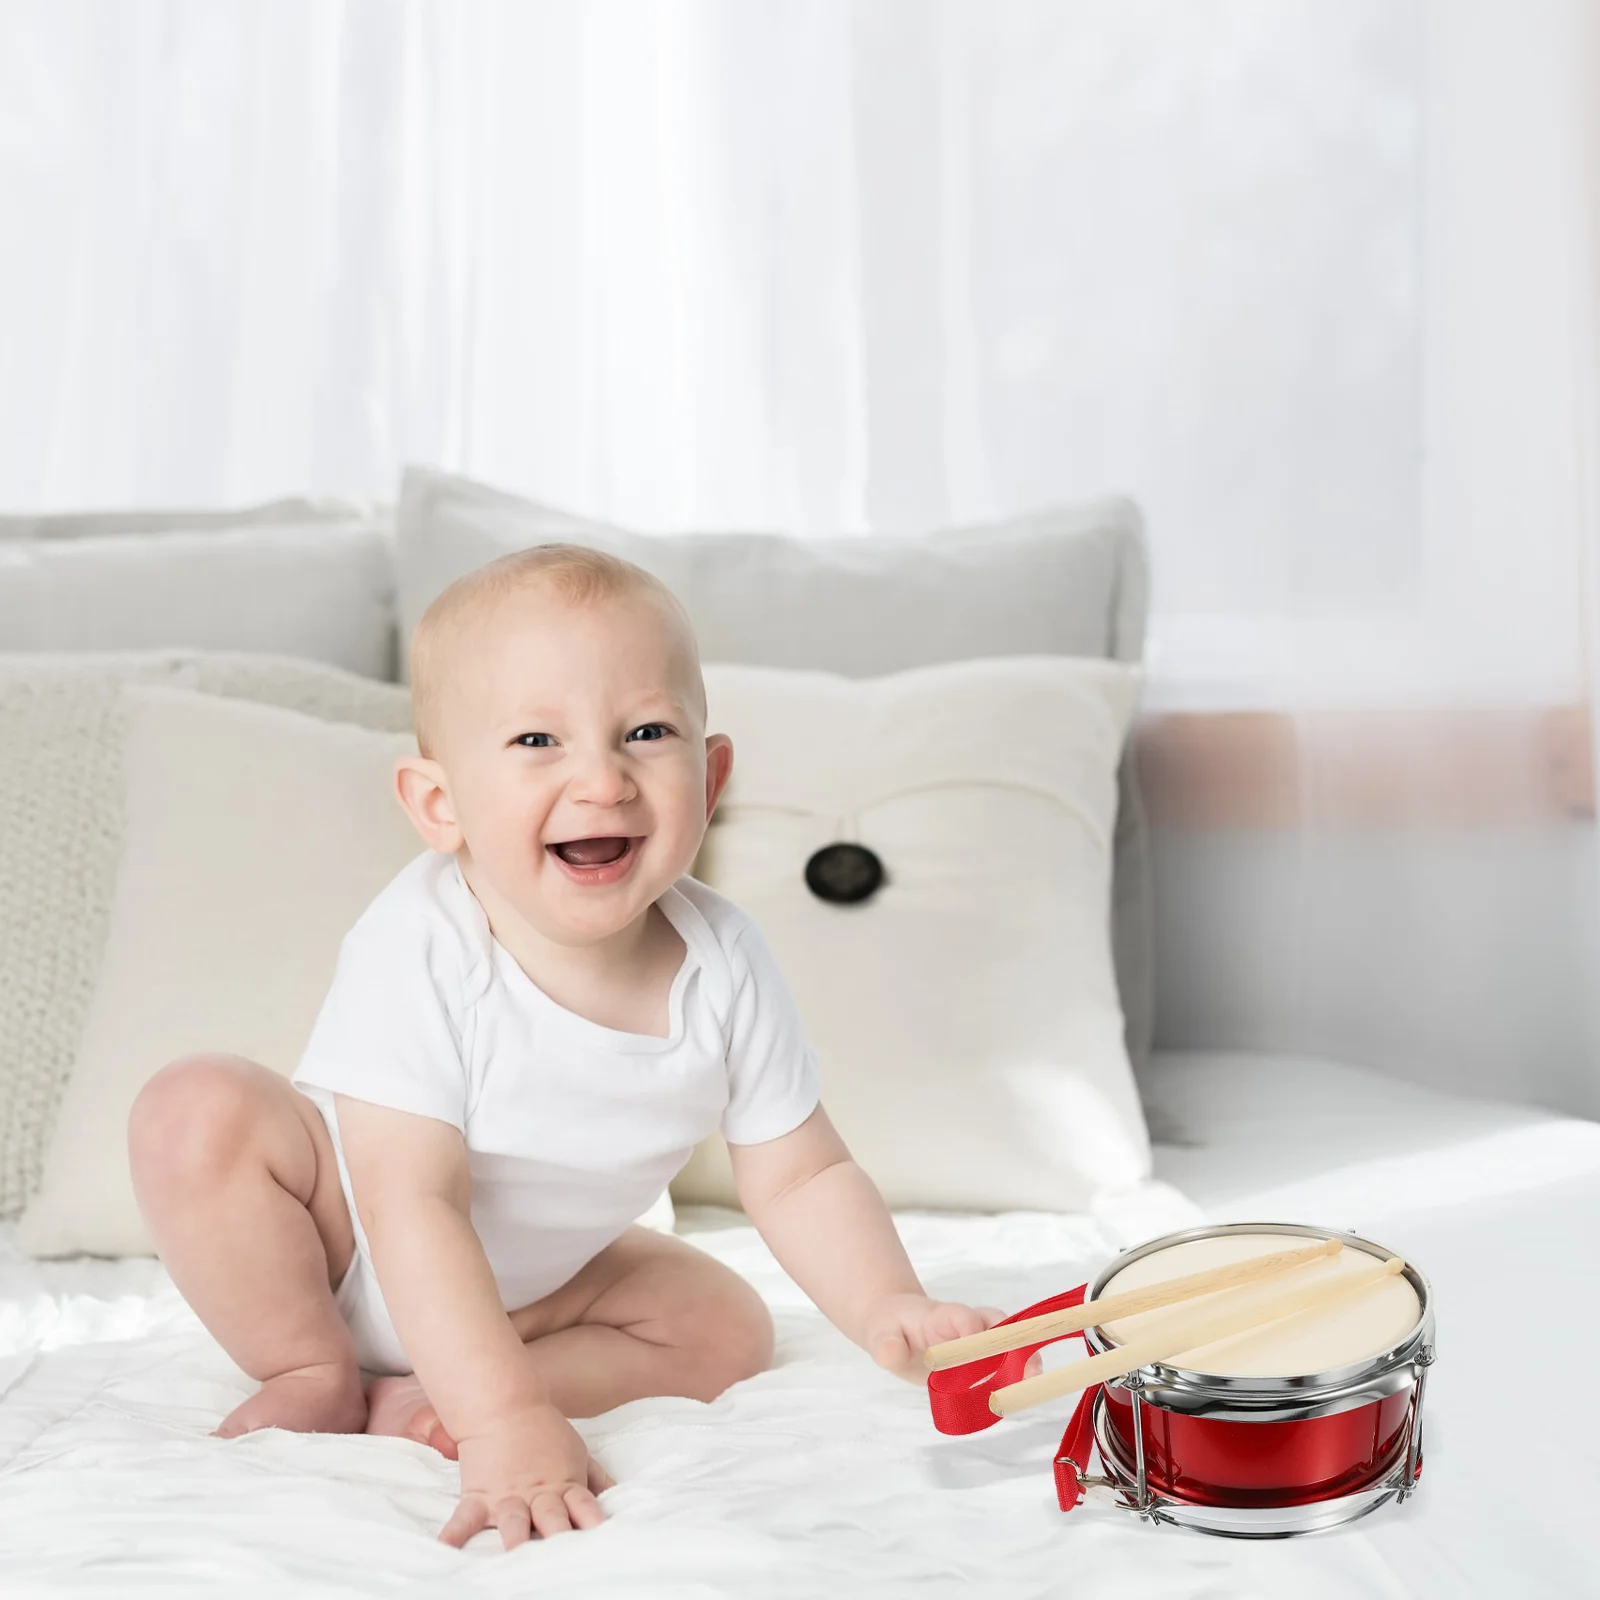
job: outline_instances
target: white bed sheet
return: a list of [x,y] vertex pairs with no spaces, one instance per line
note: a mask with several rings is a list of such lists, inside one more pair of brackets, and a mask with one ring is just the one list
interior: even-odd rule
[[[1438,1305],[1440,1359],[1430,1383],[1428,1467],[1417,1499],[1338,1532],[1262,1546],[1145,1527],[1093,1503],[1064,1518],[1055,1507],[1048,1463],[1069,1407],[1064,1401],[964,1438],[938,1435],[921,1392],[880,1372],[820,1318],[732,1213],[686,1213],[683,1231],[756,1282],[773,1307],[780,1337],[775,1367],[708,1405],[678,1398],[636,1402],[579,1426],[617,1480],[604,1528],[502,1553],[492,1532],[456,1553],[432,1537],[454,1504],[456,1468],[408,1441],[266,1433],[223,1443],[209,1430],[252,1386],[202,1331],[154,1261],[27,1262],[0,1229],[0,1594],[545,1595],[997,1595],[1416,1597],[1600,1594],[1600,1542],[1586,1520],[1600,1488],[1600,1405],[1588,1377],[1600,1303],[1593,1276],[1600,1207],[1600,1125],[1442,1096],[1319,1062],[1211,1056],[1159,1059],[1146,1084],[1159,1132],[1158,1173],[1215,1217],[1301,1220],[1356,1228],[1414,1258],[1430,1276]],[[1100,1217],[902,1215],[901,1231],[934,1293],[1014,1309],[1080,1281],[1128,1238],[1185,1224],[1196,1207],[1158,1188],[1141,1214]],[[1489,1295],[1512,1287],[1538,1293],[1539,1318],[1508,1328],[1479,1315]],[[1533,1347],[1553,1380],[1513,1377],[1512,1361]]]

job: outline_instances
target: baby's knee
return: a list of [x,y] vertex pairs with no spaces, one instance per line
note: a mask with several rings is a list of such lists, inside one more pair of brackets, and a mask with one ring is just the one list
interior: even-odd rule
[[131,1170],[142,1189],[160,1181],[183,1185],[226,1172],[237,1161],[249,1137],[258,1099],[252,1076],[255,1065],[235,1056],[193,1055],[174,1060],[154,1074],[136,1096],[128,1118],[128,1146]]
[[755,1376],[769,1368],[775,1351],[775,1332],[770,1310],[754,1288],[732,1272],[693,1309],[697,1332],[696,1341],[703,1365],[703,1399],[711,1400],[733,1384]]

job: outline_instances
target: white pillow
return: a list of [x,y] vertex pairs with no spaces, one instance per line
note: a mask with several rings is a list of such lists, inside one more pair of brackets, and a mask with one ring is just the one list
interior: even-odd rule
[[391,535],[387,515],[359,502],[288,501],[238,512],[118,513],[0,518],[0,642],[8,650],[95,651],[183,648],[261,652],[310,658],[372,677],[393,678],[395,662]]
[[390,794],[391,764],[414,740],[243,701],[144,685],[126,687],[126,835],[97,985],[46,1157],[42,1185],[18,1224],[17,1243],[30,1254],[147,1254],[153,1250],[133,1195],[126,1152],[126,1118],[139,1088],[169,1059],[195,1051],[239,1052],[287,1076],[294,1070],[331,978],[340,941],[370,900],[422,846]]
[[[1137,694],[1137,670],[1101,661],[1038,657],[951,663],[868,680],[713,663],[706,670],[711,728],[733,736],[733,775],[696,865],[695,874],[753,914],[784,971],[821,1060],[823,1103],[858,1160],[894,1207],[1083,1210],[1138,1189],[1151,1172],[1148,1139],[1126,1050],[1107,928],[1119,754]],[[806,865],[817,850],[839,841],[867,846],[886,875],[871,897],[850,905],[823,900],[806,885]],[[719,1135],[704,1142],[671,1189],[677,1202],[737,1204]]]
[[[412,630],[426,605],[455,578],[507,552],[543,542],[566,541],[608,549],[656,573],[682,601],[695,624],[703,660],[873,676],[945,661],[1038,654],[1139,660],[1142,651],[1147,597],[1147,562],[1141,513],[1130,500],[1112,497],[1052,508],[990,524],[920,534],[801,538],[765,533],[641,535],[564,512],[449,474],[413,466],[405,472],[395,525],[401,669]],[[1154,964],[1148,847],[1132,761],[1121,772],[1111,916],[1114,954],[1129,1048],[1142,1063],[1153,1031]]]

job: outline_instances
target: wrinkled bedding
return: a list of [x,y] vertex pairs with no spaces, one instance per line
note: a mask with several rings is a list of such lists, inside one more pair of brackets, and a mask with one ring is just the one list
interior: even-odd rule
[[[458,1553],[433,1538],[455,1502],[455,1465],[409,1441],[267,1432],[224,1443],[209,1431],[253,1386],[202,1330],[153,1260],[29,1262],[0,1229],[0,1594],[547,1595],[620,1596],[917,1595],[1319,1596],[1600,1595],[1600,1543],[1586,1521],[1600,1486],[1600,1400],[1587,1377],[1600,1303],[1594,1272],[1600,1205],[1600,1125],[1412,1090],[1349,1068],[1263,1057],[1159,1059],[1146,1085],[1159,1144],[1156,1185],[1136,1205],[1096,1216],[902,1214],[901,1232],[930,1292],[1013,1310],[1083,1280],[1122,1244],[1205,1217],[1283,1219],[1355,1228],[1405,1253],[1429,1274],[1437,1300],[1439,1361],[1430,1385],[1427,1471],[1418,1497],[1342,1531],[1279,1543],[1246,1544],[1142,1525],[1093,1502],[1064,1518],[1055,1507],[1048,1463],[1071,1403],[1056,1402],[966,1438],[936,1433],[922,1391],[881,1372],[819,1316],[735,1212],[686,1211],[679,1231],[750,1278],[771,1304],[780,1336],[774,1368],[707,1405],[679,1398],[638,1401],[578,1426],[616,1479],[604,1528],[504,1552],[491,1531]],[[1512,1328],[1480,1314],[1493,1293],[1533,1290],[1540,1314]],[[1524,1378],[1514,1363],[1532,1356],[1542,1377]]]

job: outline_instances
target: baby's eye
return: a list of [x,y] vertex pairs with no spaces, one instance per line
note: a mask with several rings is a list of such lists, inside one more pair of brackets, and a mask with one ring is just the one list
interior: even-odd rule
[[652,741],[670,737],[673,731],[669,726],[659,723],[641,725],[627,735],[627,741]]
[[556,742],[552,736],[546,733],[536,732],[517,736],[512,743],[527,748],[541,748],[552,747]]

